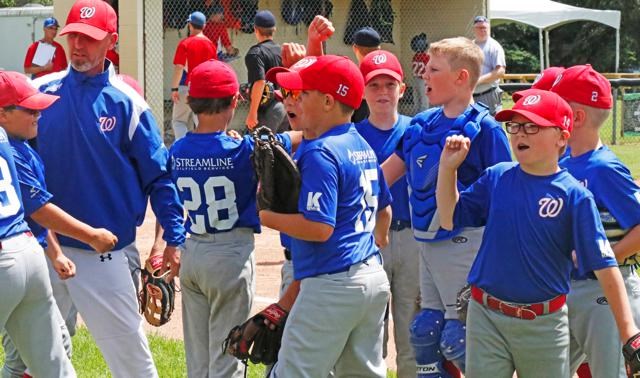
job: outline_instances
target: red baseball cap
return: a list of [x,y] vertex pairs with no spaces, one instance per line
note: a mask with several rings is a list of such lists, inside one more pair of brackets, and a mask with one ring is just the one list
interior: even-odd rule
[[190,73],[189,96],[196,98],[223,98],[235,95],[239,92],[239,83],[235,71],[227,64],[214,59],[211,59],[196,66]]
[[[553,85],[559,76],[565,71],[565,67],[557,67],[549,67],[544,70],[539,74],[537,75],[530,89],[550,90]],[[526,96],[527,90],[514,92],[512,96],[513,101],[519,100],[522,96]]]
[[61,30],[60,35],[64,35],[70,33],[79,33],[84,34],[93,39],[98,40],[103,40],[108,34],[117,32],[117,16],[114,10],[106,1],[100,0],[79,0],[74,3],[68,15],[65,27]]
[[604,76],[593,69],[588,63],[587,65],[578,65],[567,68],[558,78],[550,90],[556,93],[569,102],[574,102],[597,108],[610,109],[613,107],[613,102],[610,83]]
[[393,53],[383,50],[377,50],[367,54],[360,63],[360,70],[364,78],[365,84],[375,77],[381,75],[387,75],[400,82],[403,82],[403,72],[402,67],[397,57]]
[[500,122],[510,121],[516,115],[521,115],[537,125],[544,127],[558,127],[564,130],[571,132],[573,125],[573,113],[571,108],[568,103],[555,93],[548,91],[536,89],[531,89],[525,92],[527,94],[519,99],[510,110],[502,110],[496,114],[495,119]]
[[14,106],[18,106],[34,110],[42,110],[48,107],[57,100],[59,96],[41,93],[29,83],[28,79],[21,73],[9,71],[0,71],[0,107]]
[[[315,62],[317,58],[314,56],[307,57],[303,58],[288,68],[282,66],[274,67],[270,69],[266,72],[265,79],[266,80],[271,82],[276,83],[282,86],[277,80],[277,74],[283,72],[299,71],[311,64]],[[286,86],[283,88],[287,88]]]
[[323,93],[332,95],[338,101],[352,108],[357,109],[361,104],[363,98],[364,88],[364,79],[358,67],[348,58],[343,56],[329,55],[324,55],[306,61],[306,66],[299,71],[281,72],[276,74],[276,80],[282,87],[293,90],[317,90]]

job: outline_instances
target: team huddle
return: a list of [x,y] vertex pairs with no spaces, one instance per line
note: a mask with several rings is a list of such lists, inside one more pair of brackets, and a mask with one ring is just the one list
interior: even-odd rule
[[[241,136],[228,131],[240,99],[238,78],[230,66],[213,58],[189,69],[186,102],[197,119],[195,131],[187,132],[167,150],[145,99],[118,76],[105,56],[117,41],[117,15],[105,1],[77,0],[60,35],[68,35],[70,68],[29,81],[19,73],[0,71],[0,191],[0,282],[4,288],[0,316],[5,354],[3,377],[76,377],[70,358],[76,316],[80,313],[114,377],[158,377],[138,310],[140,260],[134,241],[149,201],[159,223],[149,262],[167,282],[180,275],[185,351],[188,377],[243,377],[246,359],[269,364],[268,377],[386,377],[387,335],[394,332],[399,377],[553,377],[571,377],[585,361],[596,378],[640,375],[640,282],[636,252],[640,252],[640,190],[621,161],[600,141],[599,130],[613,107],[610,83],[589,65],[546,69],[529,90],[514,93],[514,108],[495,113],[473,98],[484,58],[481,48],[462,36],[431,43],[422,79],[430,109],[411,117],[398,114],[398,103],[406,88],[401,64],[394,54],[377,48],[357,53],[359,66],[347,58],[297,46],[282,50],[288,64],[261,73],[276,88],[291,131]],[[255,236],[263,226],[280,231],[285,256],[279,300],[250,319],[256,283]],[[279,171],[258,159],[268,144],[291,156],[297,196],[284,208],[270,194]],[[317,46],[332,35],[332,26],[322,16],[313,21]],[[367,45],[375,35],[368,29],[354,39]],[[271,25],[272,15],[260,11],[257,24]],[[369,115],[353,123],[351,117],[365,106]],[[391,313],[394,329],[387,329]]]

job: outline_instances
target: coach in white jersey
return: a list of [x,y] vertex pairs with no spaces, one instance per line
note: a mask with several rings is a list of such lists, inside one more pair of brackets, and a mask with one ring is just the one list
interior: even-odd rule
[[125,251],[135,248],[136,226],[142,223],[149,197],[155,214],[164,230],[164,240],[168,243],[164,253],[164,267],[170,267],[169,279],[177,274],[179,266],[177,246],[184,242],[183,213],[167,168],[168,154],[148,105],[136,91],[117,78],[113,65],[104,57],[117,41],[117,14],[106,2],[98,0],[79,0],[72,7],[61,35],[66,35],[71,65],[66,71],[42,77],[34,83],[43,92],[60,96],[60,100],[41,115],[37,147],[44,163],[47,186],[53,196],[52,202],[83,222],[111,230],[119,239],[113,252],[97,255],[88,245],[63,236],[59,238],[64,252],[77,266],[77,277],[73,280],[53,282],[54,294],[64,318],[72,304],[77,308],[101,351],[114,377],[157,377],[156,371],[142,326],[142,319],[138,313],[138,305]]

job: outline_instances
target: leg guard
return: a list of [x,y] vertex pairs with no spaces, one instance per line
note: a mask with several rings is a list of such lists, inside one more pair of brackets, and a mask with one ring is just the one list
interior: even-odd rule
[[452,362],[464,373],[465,371],[465,360],[466,338],[466,327],[457,319],[447,319],[445,323],[440,342],[440,349],[444,358]]
[[442,331],[444,324],[444,314],[441,310],[422,309],[415,317],[410,327],[410,339],[415,351],[417,367],[417,378],[448,378],[449,376],[443,369],[442,364],[444,359],[440,351],[439,345]]

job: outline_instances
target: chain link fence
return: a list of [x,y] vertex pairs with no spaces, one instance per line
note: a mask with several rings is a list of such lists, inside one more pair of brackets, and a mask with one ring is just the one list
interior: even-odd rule
[[[430,1],[418,0],[163,0],[145,0],[144,32],[145,38],[145,90],[154,110],[161,101],[163,112],[157,115],[160,122],[164,119],[165,139],[169,144],[172,140],[170,87],[175,49],[181,39],[187,37],[186,21],[190,13],[197,10],[210,17],[215,6],[222,7],[224,16],[223,23],[233,46],[240,50],[239,58],[229,62],[236,72],[241,83],[248,81],[243,56],[251,46],[257,43],[253,30],[253,18],[257,10],[268,9],[276,16],[277,29],[274,39],[277,43],[291,42],[306,43],[308,25],[316,14],[323,14],[333,22],[336,32],[326,45],[326,53],[350,56],[355,62],[355,57],[350,42],[352,33],[362,26],[373,26],[382,37],[382,47],[396,54],[402,62],[408,89],[400,104],[401,113],[411,115],[419,110],[418,99],[414,89],[416,84],[412,73],[412,60],[416,52],[411,49],[411,39],[424,32],[429,43],[446,37],[463,35],[472,38],[472,20],[475,15],[486,14],[486,0]],[[244,122],[249,105],[243,102],[237,110],[232,127],[239,130],[244,129]]]

